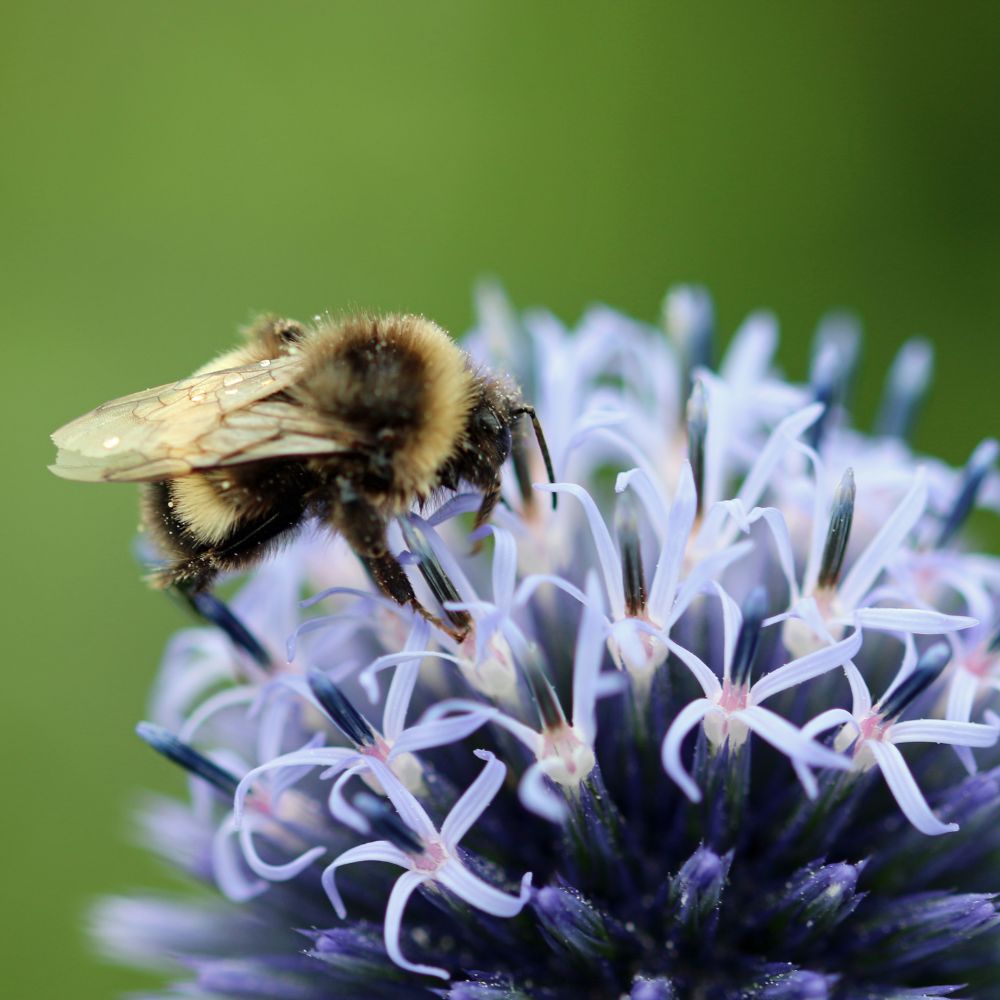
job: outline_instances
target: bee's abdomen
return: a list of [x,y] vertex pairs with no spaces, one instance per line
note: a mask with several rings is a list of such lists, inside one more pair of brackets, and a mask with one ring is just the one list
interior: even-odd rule
[[473,379],[466,356],[444,331],[423,317],[391,316],[378,318],[360,317],[347,321],[309,346],[308,374],[288,391],[309,409],[328,413],[332,420],[355,434],[368,463],[366,477],[391,480],[393,491],[409,496],[430,491],[438,485],[438,473],[463,434],[472,403]]
[[236,570],[256,561],[302,522],[312,501],[311,477],[301,463],[283,463],[279,468],[268,462],[259,466],[238,466],[150,484],[144,487],[142,498],[142,522],[169,563],[156,577],[161,585],[184,583],[200,588],[207,586],[218,572]]

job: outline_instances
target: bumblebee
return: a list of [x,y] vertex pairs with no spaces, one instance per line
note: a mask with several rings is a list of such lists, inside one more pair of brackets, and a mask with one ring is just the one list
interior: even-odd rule
[[186,593],[205,593],[220,572],[244,569],[256,563],[309,518],[316,518],[342,534],[384,594],[425,614],[403,569],[387,549],[388,523],[442,490],[457,490],[463,483],[482,493],[474,527],[484,525],[500,498],[500,471],[512,449],[512,436],[519,417],[530,417],[550,478],[551,464],[536,414],[514,383],[481,368],[435,323],[416,315],[360,315],[311,326],[267,316],[248,329],[245,342],[182,380],[110,401],[53,433],[58,452],[52,472],[64,478],[88,482],[142,482],[141,521],[168,561],[150,577],[154,586],[179,588]]

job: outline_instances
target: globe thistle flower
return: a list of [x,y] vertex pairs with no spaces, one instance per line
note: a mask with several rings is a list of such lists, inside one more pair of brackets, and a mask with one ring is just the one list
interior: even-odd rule
[[996,442],[983,442],[963,470],[915,455],[906,442],[929,385],[933,355],[925,342],[907,344],[891,369],[874,434],[852,427],[848,409],[861,338],[850,317],[830,316],[819,326],[807,384],[787,384],[772,367],[778,330],[769,314],[750,316],[714,367],[714,311],[703,289],[677,288],[665,298],[662,330],[595,308],[571,332],[546,313],[518,317],[493,287],[480,295],[480,323],[465,344],[478,359],[517,376],[544,423],[556,474],[553,485],[517,443],[493,524],[470,538],[467,524],[479,498],[460,494],[395,524],[389,542],[429,609],[470,629],[444,629],[379,595],[344,542],[310,530],[245,580],[229,603],[203,596],[196,608],[209,623],[183,631],[169,644],[140,737],[190,774],[189,800],[150,799],[139,814],[139,836],[152,850],[211,889],[210,896],[108,898],[94,909],[93,934],[115,960],[173,971],[174,984],[146,996],[296,1000],[432,997],[493,1000],[629,997],[633,1000],[832,1000],[1000,997],[999,826],[1000,563],[971,549],[966,522],[975,506],[1000,506]]

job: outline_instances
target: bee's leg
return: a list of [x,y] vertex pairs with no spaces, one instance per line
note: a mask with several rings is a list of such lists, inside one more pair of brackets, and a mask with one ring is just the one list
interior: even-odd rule
[[367,568],[376,584],[384,594],[401,605],[408,606],[433,624],[443,629],[459,641],[463,640],[466,630],[460,636],[446,623],[426,609],[417,597],[405,572],[388,548],[384,519],[375,508],[362,499],[346,483],[342,485],[340,502],[332,506],[330,517],[333,526],[345,539]]
[[[191,476],[182,481],[157,481],[143,486],[141,507],[143,523],[165,561],[149,577],[150,583],[176,597],[200,617],[223,630],[236,647],[248,654],[255,663],[268,670],[274,663],[261,642],[210,589],[220,572],[242,570],[253,565],[298,525],[303,517],[305,485],[297,479],[282,490],[264,474],[246,469],[223,473],[234,480],[223,501],[222,494],[213,490],[212,473]],[[195,512],[214,511],[217,518],[226,513],[230,519],[228,535],[210,540],[193,523],[180,517],[176,491],[192,493],[202,502]],[[257,497],[258,493],[272,498],[266,509],[253,509],[239,503],[241,499]]]
[[431,620],[436,620],[421,605],[408,578],[397,560],[387,552],[379,556],[367,556],[358,554],[374,582],[384,594],[401,605],[409,606]]

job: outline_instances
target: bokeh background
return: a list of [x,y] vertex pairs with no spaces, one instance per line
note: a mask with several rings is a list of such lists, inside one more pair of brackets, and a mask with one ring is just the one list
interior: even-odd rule
[[484,274],[498,276],[519,306],[546,305],[570,322],[595,300],[653,321],[668,283],[695,279],[713,289],[723,332],[759,305],[775,309],[783,324],[782,362],[793,377],[803,376],[814,323],[829,307],[849,307],[863,318],[868,336],[858,400],[862,421],[871,417],[888,360],[903,338],[921,332],[940,348],[935,392],[918,431],[917,443],[958,463],[999,421],[996,336],[1000,325],[1000,130],[996,54],[1000,49],[1000,5],[971,3],[711,5],[572,3],[316,3],[8,0],[0,6],[0,292],[4,345],[4,596],[2,895],[4,996],[107,998],[154,981],[91,958],[81,931],[88,902],[102,892],[173,883],[127,840],[128,805],[141,787],[181,788],[180,780],[133,736],[165,638],[186,621],[174,605],[141,586],[131,552],[135,491],[65,483],[47,474],[51,429],[111,396],[184,375],[228,342],[256,309],[300,316],[355,306],[425,312],[458,333],[472,324],[472,287]]

